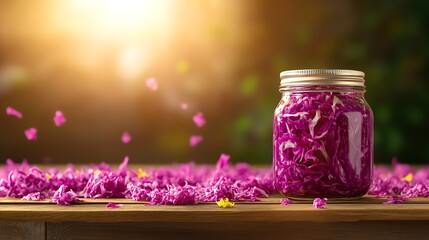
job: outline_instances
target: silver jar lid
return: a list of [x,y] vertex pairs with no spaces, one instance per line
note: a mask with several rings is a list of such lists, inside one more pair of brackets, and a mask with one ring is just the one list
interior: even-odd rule
[[300,70],[294,70],[284,71],[280,73],[280,91],[286,91],[296,87],[323,86],[329,86],[350,87],[357,88],[365,90],[365,81],[364,79],[365,75],[362,71],[339,69],[304,69]]

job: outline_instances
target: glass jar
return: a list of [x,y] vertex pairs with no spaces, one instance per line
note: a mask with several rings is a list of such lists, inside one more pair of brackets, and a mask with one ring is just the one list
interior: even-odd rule
[[364,97],[365,88],[364,73],[360,71],[330,69],[287,70],[280,74],[281,81],[280,90],[282,97],[275,110],[273,124],[273,149],[274,183],[277,190],[285,196],[293,199],[322,197],[333,198],[355,198],[360,197],[367,193],[372,182],[373,162],[373,112]]

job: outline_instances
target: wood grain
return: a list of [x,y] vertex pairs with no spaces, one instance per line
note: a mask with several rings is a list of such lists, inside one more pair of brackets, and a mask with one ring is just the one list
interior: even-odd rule
[[360,240],[365,239],[387,239],[391,240],[398,239],[427,239],[429,232],[427,226],[427,222],[417,221],[397,221],[387,222],[371,221],[351,222],[329,223],[305,222],[279,222],[275,223],[259,222],[235,222],[231,223],[226,218],[224,224],[204,223],[136,223],[132,222],[128,223],[95,223],[91,224],[79,223],[47,223],[47,239],[162,239],[200,239],[211,240],[244,239],[248,240],[273,239],[342,239],[352,240],[356,239]]
[[278,204],[238,204],[233,208],[222,209],[213,204],[209,204],[190,206],[146,206],[138,204],[124,204],[122,208],[114,209],[109,209],[103,204],[89,204],[69,206],[60,206],[44,204],[0,204],[0,220],[29,221],[60,222],[70,221],[87,222],[222,222],[226,219],[230,222],[254,222],[262,221],[277,222],[300,221],[335,222],[346,221],[385,220],[429,220],[429,204],[400,204],[394,205],[372,204],[329,204],[323,209],[314,209],[311,204],[293,204],[286,206]]
[[4,221],[0,221],[0,239],[27,239],[38,240],[45,239],[45,223],[41,222],[18,222]]
[[[84,202],[70,206],[59,206],[49,201],[26,201],[15,198],[0,198],[0,239],[164,239],[247,239],[348,239],[429,239],[429,198],[417,198],[408,200],[404,204],[390,205],[381,204],[386,200],[368,196],[353,200],[330,199],[325,209],[313,209],[312,200],[297,201],[287,206],[280,205],[281,195],[263,199],[259,202],[238,202],[234,208],[221,209],[214,203],[206,203],[189,206],[146,206],[146,202],[127,199],[83,199]],[[122,208],[114,209],[105,208],[108,202],[124,204]]]

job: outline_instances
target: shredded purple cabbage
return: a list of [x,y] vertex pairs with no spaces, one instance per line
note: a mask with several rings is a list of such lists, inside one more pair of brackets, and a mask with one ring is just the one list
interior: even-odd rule
[[313,208],[319,209],[324,208],[324,207],[327,203],[328,199],[326,198],[320,199],[322,198],[315,198],[313,202]]
[[287,197],[305,198],[326,197],[358,197],[366,194],[370,187],[372,181],[373,161],[373,113],[364,99],[362,93],[340,92],[304,92],[302,93],[284,93],[283,97],[276,109],[274,116],[273,131],[273,157],[275,174],[274,178],[276,189]]
[[280,199],[280,204],[283,205],[288,205],[292,203],[292,201],[288,198],[284,198]]
[[[368,194],[375,195],[380,198],[391,197],[387,203],[397,203],[406,201],[410,198],[423,197],[429,197],[429,166],[425,166],[418,168],[414,168],[409,165],[398,163],[396,159],[393,159],[392,164],[392,169],[385,166],[376,167],[374,171],[374,181]],[[412,178],[407,178],[408,175]]]
[[383,202],[383,204],[399,204],[404,202],[408,200],[408,198],[403,196],[392,195],[394,196],[389,196],[387,201]]
[[23,197],[22,200],[35,201],[40,201],[45,199],[48,198],[49,194],[45,192],[33,192],[35,193],[30,193]]
[[[62,170],[53,168],[42,170],[25,162],[15,163],[11,160],[7,160],[5,165],[0,167],[0,197],[14,197],[32,201],[49,200],[60,205],[68,205],[76,203],[85,198],[128,198],[138,201],[146,201],[148,205],[183,205],[196,204],[204,202],[215,202],[227,198],[232,202],[253,201],[276,193],[273,184],[272,168],[253,168],[245,163],[229,164],[229,156],[222,155],[216,166],[196,165],[192,163],[145,169],[146,175],[142,176],[126,166],[128,161],[127,157],[117,170],[111,168],[106,164],[85,166],[79,169],[71,165]],[[387,198],[386,204],[406,202],[408,198],[423,197],[429,197],[429,166],[416,168],[393,161],[392,167],[382,166],[377,166],[374,171],[375,175],[369,193],[378,197]],[[280,200],[283,205],[292,203],[287,197]]]
[[68,205],[79,201],[79,198],[130,198],[137,201],[147,201],[149,205],[182,205],[197,204],[203,202],[214,202],[222,198],[228,198],[232,201],[257,201],[261,197],[266,197],[275,192],[272,180],[272,168],[253,168],[245,163],[239,163],[234,166],[230,164],[228,155],[222,153],[216,167],[203,165],[199,167],[193,163],[182,164],[155,168],[145,169],[144,175],[127,168],[128,160],[127,156],[117,170],[113,170],[106,164],[85,166],[79,169],[71,165],[62,170],[49,168],[44,171],[25,162],[18,164],[9,159],[4,167],[0,167],[0,197],[18,197],[27,200],[37,200],[50,199],[54,202],[61,205]]
[[121,208],[122,206],[122,204],[118,204],[111,202],[110,202],[106,204],[106,207],[109,208]]
[[71,205],[71,204],[80,202],[80,201],[77,195],[73,190],[69,189],[67,185],[61,185],[57,191],[55,191],[52,197],[52,202],[54,202],[58,204],[59,205]]

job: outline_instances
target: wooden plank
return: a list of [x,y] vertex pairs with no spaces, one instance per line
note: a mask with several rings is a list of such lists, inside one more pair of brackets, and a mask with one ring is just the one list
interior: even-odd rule
[[0,239],[25,239],[40,240],[45,239],[45,223],[41,222],[20,222],[4,221],[0,221]]
[[293,204],[286,206],[278,204],[238,204],[233,208],[222,209],[213,204],[209,204],[189,206],[146,206],[138,204],[124,204],[122,208],[114,209],[107,209],[104,204],[94,204],[67,206],[57,206],[42,204],[1,204],[0,209],[0,220],[61,222],[66,221],[97,222],[179,222],[224,222],[227,218],[227,222],[240,222],[265,221],[276,222],[299,221],[335,222],[344,221],[387,220],[429,220],[429,204],[400,204],[394,205],[372,204],[329,204],[323,209],[314,209],[311,204]]
[[383,239],[426,239],[429,234],[428,222],[424,221],[371,221],[328,223],[312,222],[277,222],[273,223],[267,222],[230,222],[226,218],[223,223],[174,223],[170,222],[164,223],[156,223],[152,222],[146,223],[78,223],[47,223],[47,239],[150,239],[198,239],[213,240],[244,239],[249,240],[272,239],[342,239],[353,240],[372,239],[376,240]]

